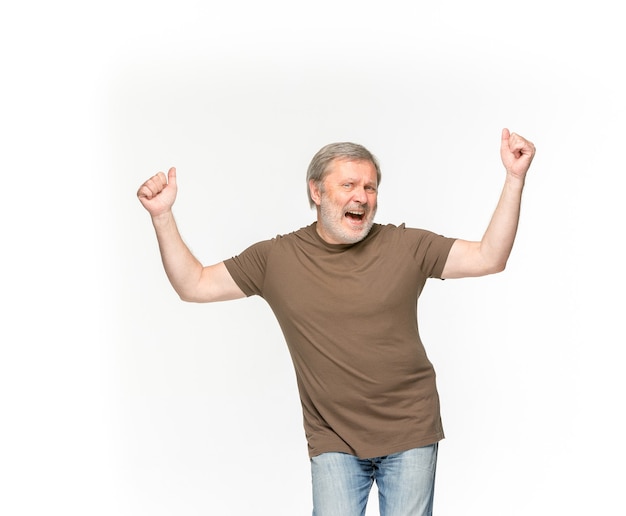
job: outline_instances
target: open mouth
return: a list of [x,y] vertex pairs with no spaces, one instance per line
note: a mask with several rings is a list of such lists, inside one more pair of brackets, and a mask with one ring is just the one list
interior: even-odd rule
[[365,214],[361,212],[351,211],[347,211],[344,216],[353,221],[361,222],[364,218]]

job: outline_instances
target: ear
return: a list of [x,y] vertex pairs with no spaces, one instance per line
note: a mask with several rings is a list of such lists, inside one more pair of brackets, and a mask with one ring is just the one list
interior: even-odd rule
[[318,183],[313,180],[309,180],[309,188],[311,196],[311,198],[318,207],[321,203],[321,194]]

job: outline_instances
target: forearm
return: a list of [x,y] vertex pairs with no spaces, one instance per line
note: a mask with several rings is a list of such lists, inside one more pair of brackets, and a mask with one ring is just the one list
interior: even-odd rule
[[203,266],[195,257],[184,242],[178,229],[172,211],[151,218],[155,230],[163,265],[167,276],[172,286],[182,299],[190,298],[196,290],[202,277]]
[[512,250],[517,231],[519,221],[522,195],[525,180],[508,174],[494,213],[480,243],[480,253],[486,266],[490,272],[500,272],[504,269]]

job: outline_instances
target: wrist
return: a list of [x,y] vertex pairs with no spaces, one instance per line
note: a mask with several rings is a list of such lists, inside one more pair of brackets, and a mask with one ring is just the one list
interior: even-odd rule
[[520,176],[507,171],[505,182],[505,186],[514,189],[523,189],[525,182],[525,176]]
[[163,227],[168,225],[172,223],[174,219],[172,211],[168,209],[167,211],[151,215],[153,225],[156,227]]

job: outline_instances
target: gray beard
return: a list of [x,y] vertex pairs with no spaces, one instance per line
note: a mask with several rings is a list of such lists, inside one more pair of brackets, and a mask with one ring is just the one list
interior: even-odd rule
[[322,202],[320,209],[320,217],[325,231],[331,235],[334,239],[346,244],[353,244],[362,240],[367,236],[373,225],[376,211],[370,212],[371,216],[366,226],[364,226],[363,230],[357,233],[350,231],[343,227],[337,217],[338,213],[326,203]]

